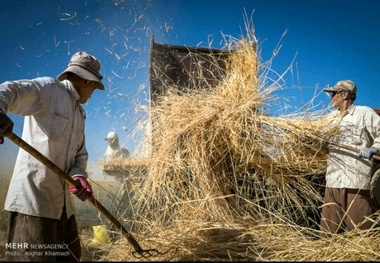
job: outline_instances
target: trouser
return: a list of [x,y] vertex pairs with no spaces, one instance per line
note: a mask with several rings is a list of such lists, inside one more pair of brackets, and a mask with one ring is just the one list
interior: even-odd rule
[[81,252],[81,248],[76,219],[74,215],[68,219],[64,208],[60,219],[54,219],[31,216],[15,212],[10,212],[7,239],[5,246],[5,261],[44,261],[51,262],[60,261],[73,262],[80,261]]
[[369,220],[364,219],[373,213],[371,206],[370,190],[346,189],[332,188],[326,187],[325,190],[324,203],[322,207],[322,216],[320,224],[320,230],[331,233],[340,233],[344,231],[350,231],[355,228],[362,229],[369,229],[373,223]]

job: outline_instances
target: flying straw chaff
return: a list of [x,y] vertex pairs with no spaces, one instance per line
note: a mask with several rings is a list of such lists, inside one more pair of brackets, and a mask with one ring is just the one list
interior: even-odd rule
[[192,89],[179,93],[176,87],[167,87],[167,92],[157,99],[151,113],[153,128],[153,137],[152,159],[149,172],[144,182],[143,195],[140,206],[152,211],[151,217],[163,224],[171,224],[171,219],[195,217],[204,220],[233,220],[248,214],[259,219],[269,219],[261,214],[260,208],[264,207],[270,211],[275,210],[289,220],[300,217],[306,219],[305,207],[312,207],[322,199],[307,179],[306,175],[323,173],[325,157],[321,152],[305,148],[301,140],[307,135],[314,138],[328,138],[332,134],[323,122],[312,121],[304,116],[290,118],[278,118],[267,115],[265,106],[272,99],[270,95],[278,88],[274,85],[267,87],[260,86],[256,51],[249,42],[243,40],[238,43],[229,59],[226,77],[214,88],[196,90]]
[[[281,88],[276,81],[269,85],[263,67],[257,57],[257,52],[249,37],[227,45],[231,54],[228,59],[225,77],[214,86],[196,89],[192,85],[187,89],[166,85],[165,93],[158,96],[149,112],[152,129],[151,155],[146,159],[146,175],[140,176],[133,188],[134,195],[133,218],[127,219],[139,233],[146,233],[153,238],[149,242],[156,242],[165,247],[176,248],[168,252],[168,259],[189,260],[260,260],[276,256],[279,251],[284,251],[292,238],[308,241],[318,238],[319,206],[323,203],[321,194],[326,157],[324,150],[325,143],[339,132],[332,126],[326,125],[323,114],[314,113],[284,116],[269,116],[267,108],[274,100],[272,94]],[[290,230],[289,240],[282,247],[275,235]],[[193,66],[197,77],[201,76],[202,63]],[[268,248],[266,241],[278,244],[272,248]],[[130,174],[128,180],[133,180],[134,175]],[[126,260],[122,255],[118,260]]]

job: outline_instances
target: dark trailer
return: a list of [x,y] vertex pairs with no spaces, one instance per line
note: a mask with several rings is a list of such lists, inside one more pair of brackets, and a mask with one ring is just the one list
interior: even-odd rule
[[172,87],[181,92],[186,92],[187,90],[200,89],[208,89],[217,86],[219,81],[225,76],[228,58],[231,52],[213,48],[191,47],[156,43],[153,35],[151,38],[150,55],[149,68],[151,104],[155,101],[158,96],[163,94],[167,88]]

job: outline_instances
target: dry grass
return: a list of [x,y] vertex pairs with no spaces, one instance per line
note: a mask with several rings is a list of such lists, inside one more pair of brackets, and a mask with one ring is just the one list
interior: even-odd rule
[[[318,228],[320,209],[322,202],[321,190],[326,157],[322,145],[338,132],[323,121],[323,112],[312,112],[274,117],[267,114],[266,107],[273,102],[272,93],[280,88],[275,81],[268,86],[265,65],[258,60],[256,50],[252,48],[252,37],[225,45],[234,52],[230,59],[227,76],[218,86],[200,90],[188,90],[180,94],[175,87],[167,87],[167,93],[161,96],[150,112],[152,131],[151,157],[139,161],[147,169],[145,176],[130,174],[124,179],[129,182],[128,190],[134,193],[132,217],[124,219],[126,224],[144,249],[156,248],[165,254],[140,260],[185,261],[316,261],[341,260],[367,261],[380,260],[378,236],[379,231],[376,227],[367,231],[354,231],[340,235],[333,235],[329,238],[321,238]],[[125,238],[116,239],[103,259],[119,261],[137,260],[131,254],[132,249]],[[135,160],[129,160],[103,164],[126,169],[134,165]],[[377,225],[377,213],[371,219]],[[310,138],[314,148],[310,148],[310,141],[304,138]]]

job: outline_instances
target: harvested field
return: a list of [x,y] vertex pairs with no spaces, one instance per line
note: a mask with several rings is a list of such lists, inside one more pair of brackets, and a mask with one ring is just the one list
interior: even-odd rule
[[[107,252],[105,243],[100,246],[98,244],[93,242],[94,236],[93,226],[105,224],[105,225],[110,224],[102,218],[98,211],[88,202],[83,202],[76,198],[75,197],[76,213],[82,240],[83,258],[84,261],[94,261],[100,258],[99,254],[104,256]],[[92,188],[93,186],[94,195],[111,213],[117,216],[118,204],[119,197],[118,193],[120,188],[120,182],[114,181],[95,181],[91,180]],[[4,261],[6,232],[8,225],[8,220],[6,211],[2,210],[0,214],[0,261]],[[1,173],[2,182],[0,190],[0,200],[3,205],[4,203],[10,180],[10,175],[8,174]]]

